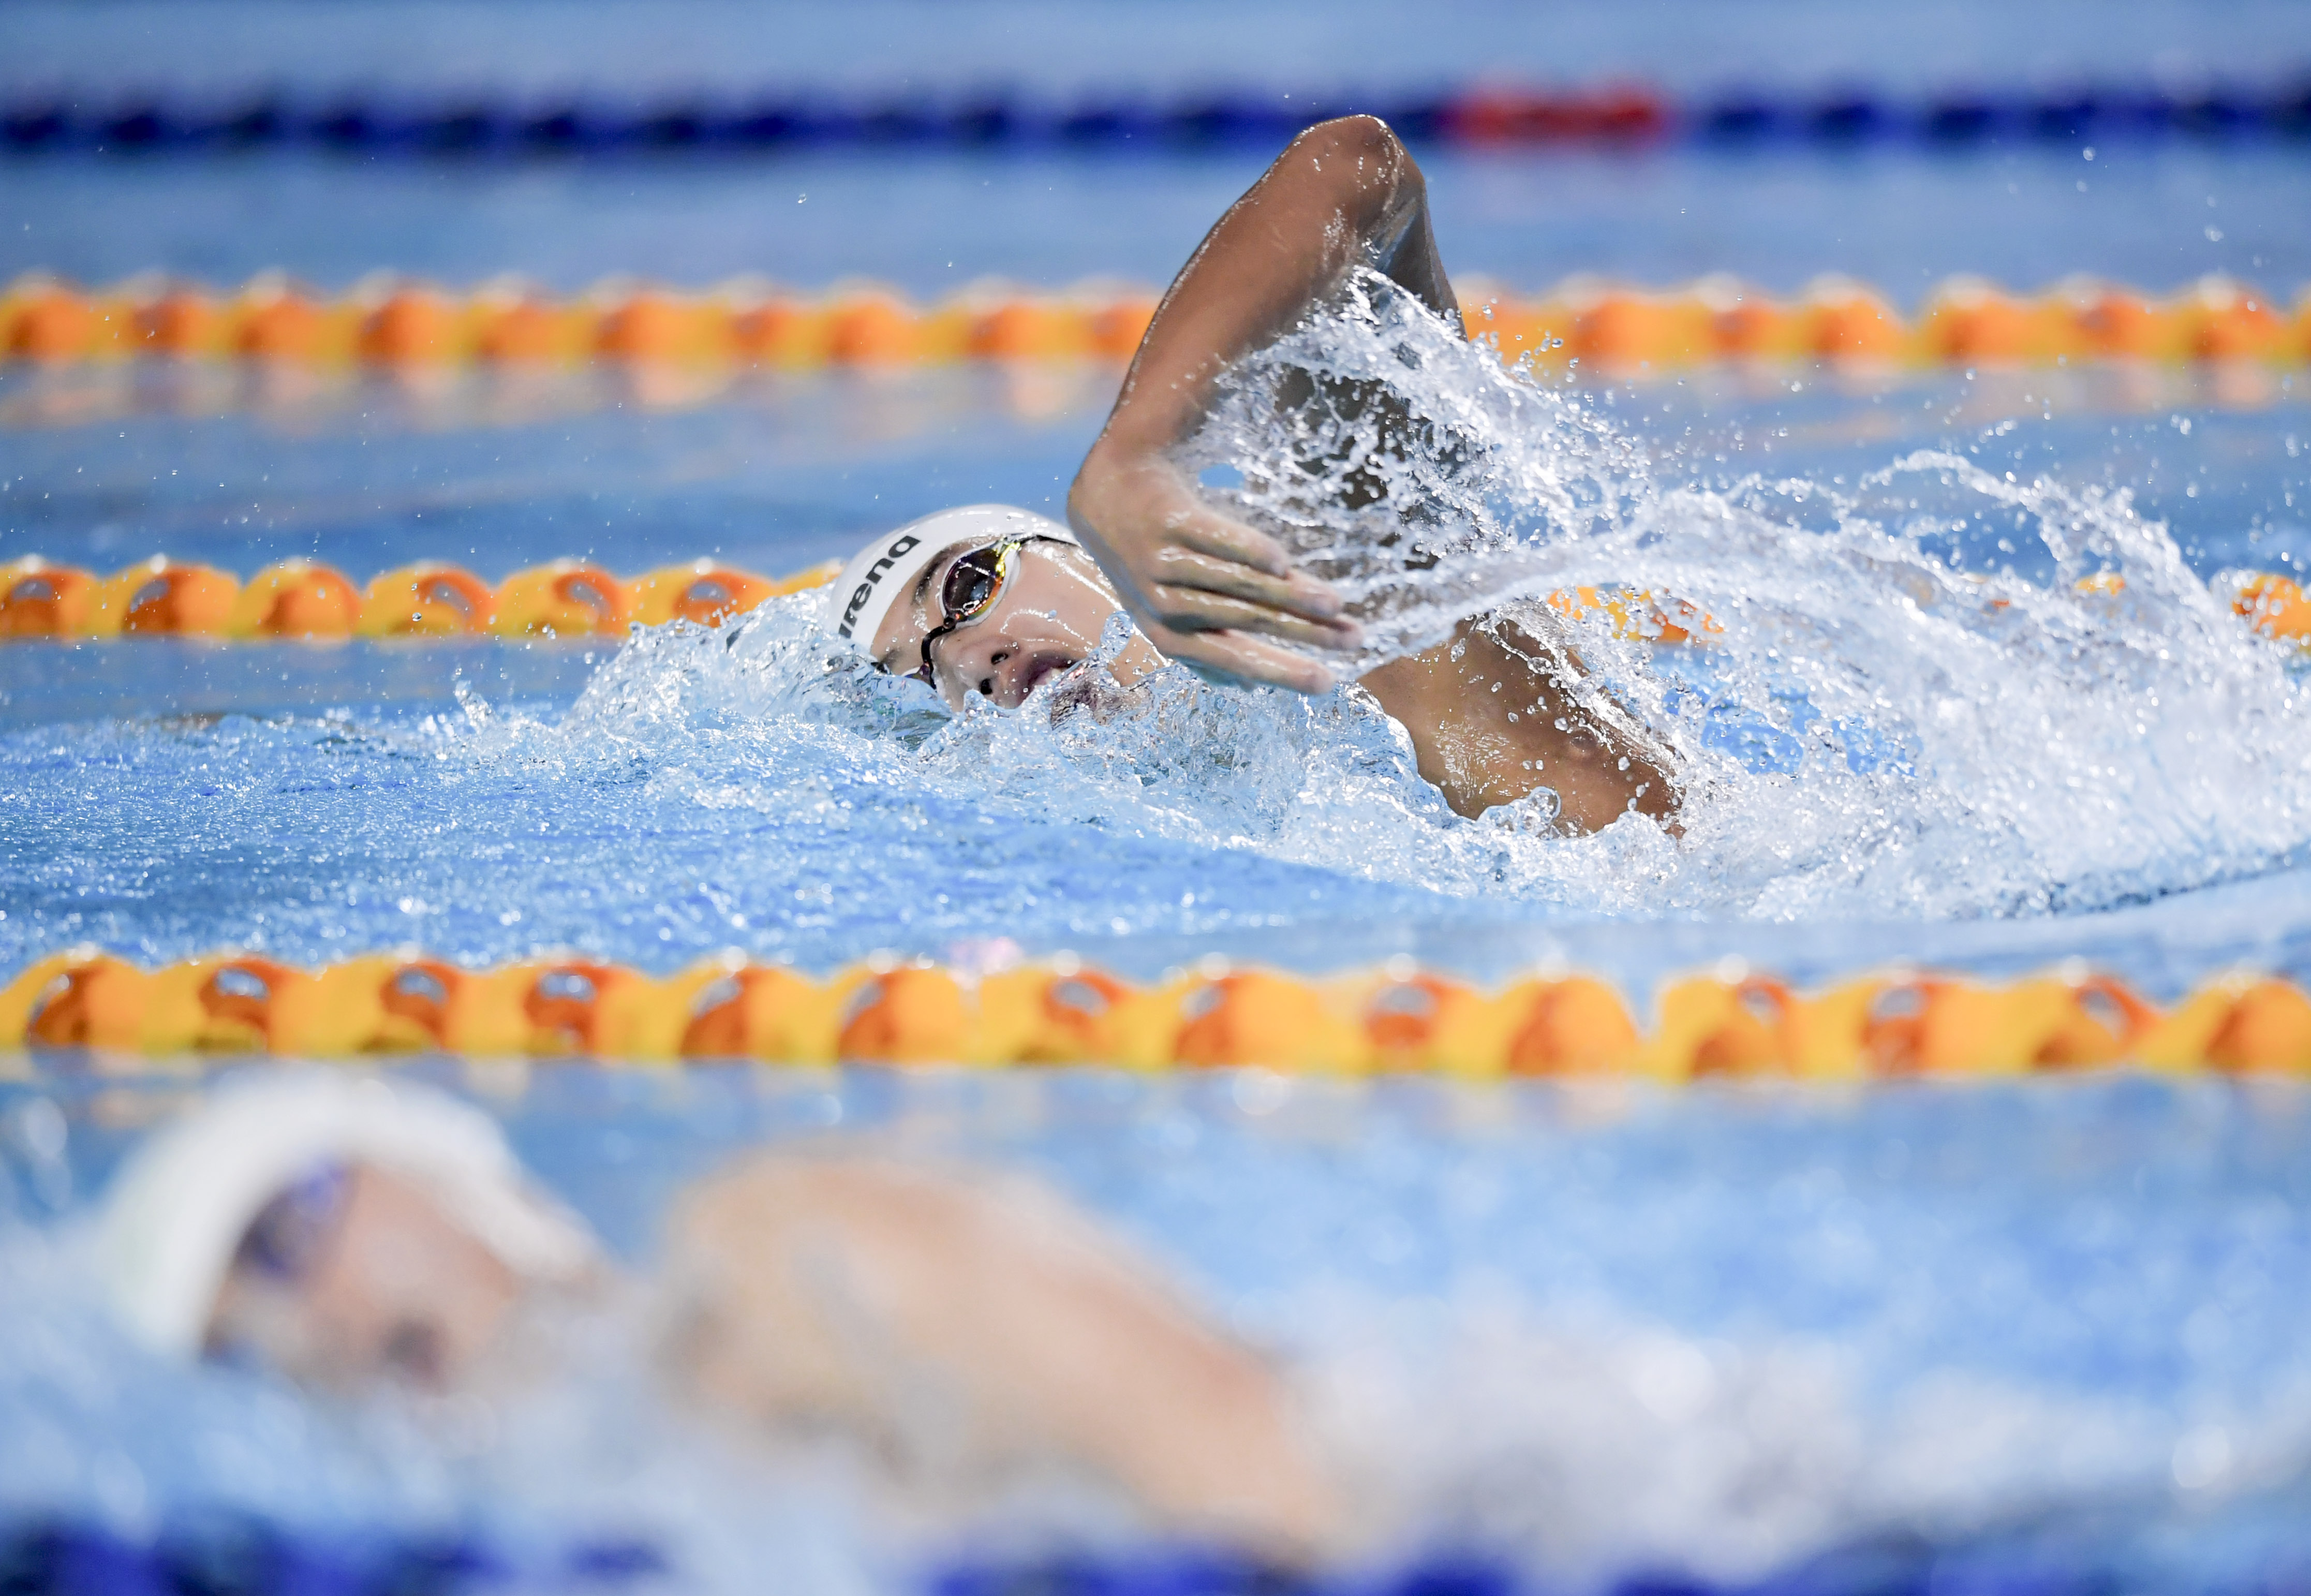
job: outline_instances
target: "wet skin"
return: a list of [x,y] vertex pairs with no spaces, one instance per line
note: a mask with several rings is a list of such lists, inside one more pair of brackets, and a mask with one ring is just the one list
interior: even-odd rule
[[[1260,1359],[1190,1312],[1154,1270],[1054,1195],[1025,1182],[932,1173],[857,1156],[756,1158],[693,1188],[676,1208],[659,1274],[648,1284],[667,1383],[707,1416],[757,1434],[841,1431],[869,1443],[915,1504],[965,1504],[1019,1472],[1058,1464],[1103,1476],[1173,1528],[1297,1557],[1341,1535],[1340,1511],[1284,1388]],[[214,1299],[207,1347],[269,1366],[305,1386],[350,1395],[389,1386],[485,1399],[539,1378],[546,1348],[518,1330],[526,1309],[570,1311],[609,1291],[608,1276],[549,1286],[519,1278],[453,1218],[425,1186],[386,1169],[352,1166],[341,1199],[290,1277],[238,1260]]]
[[464,1383],[498,1337],[525,1286],[491,1251],[448,1217],[423,1188],[390,1172],[355,1165],[327,1240],[292,1281],[239,1261],[225,1278],[212,1314],[208,1345],[252,1357],[303,1383],[345,1391],[388,1382],[439,1392]]
[[[1449,641],[1368,672],[1359,682],[1409,735],[1420,775],[1438,788],[1455,812],[1470,817],[1548,786],[1559,797],[1559,824],[1574,833],[1594,832],[1630,807],[1661,821],[1673,814],[1676,794],[1655,758],[1575,705],[1567,690],[1572,667],[1513,624],[1462,622]],[[1006,708],[1017,708],[1039,685],[1082,664],[1121,602],[1086,555],[1064,544],[1046,540],[1024,545],[1014,576],[990,614],[940,638],[932,646],[935,685],[946,702],[959,708],[971,689]],[[920,663],[921,641],[940,622],[936,595],[953,559],[978,545],[965,542],[932,563],[918,599],[894,606],[876,634],[876,657],[901,675]],[[1164,657],[1137,632],[1112,668],[1127,686],[1162,664]]]
[[[1390,129],[1372,117],[1346,117],[1307,129],[1216,224],[1170,288],[1138,351],[1115,406],[1069,491],[1068,519],[1112,583],[1107,589],[1165,654],[1210,677],[1320,693],[1334,684],[1323,655],[1355,644],[1358,633],[1335,593],[1293,565],[1275,539],[1207,503],[1174,456],[1206,416],[1233,364],[1327,306],[1356,269],[1377,270],[1456,327],[1460,309],[1435,240],[1421,170]],[[1631,723],[1616,726],[1576,702],[1579,660],[1494,617],[1464,622],[1444,645],[1370,671],[1360,682],[1411,737],[1419,771],[1460,814],[1471,816],[1547,786],[1558,795],[1563,828],[1592,833],[1629,808],[1670,822],[1678,803],[1666,757]],[[1382,391],[1341,392],[1335,384],[1327,400],[1348,410],[1373,404],[1383,442],[1408,418]],[[1373,504],[1386,495],[1378,479],[1352,478],[1341,484],[1343,504]],[[1304,404],[1316,393],[1312,380],[1278,394],[1280,405]]]
[[[950,706],[960,709],[971,690],[1006,708],[1017,708],[1041,683],[1076,667],[1095,650],[1108,617],[1121,607],[1097,567],[1080,549],[1046,538],[1024,545],[999,601],[990,613],[943,636],[932,645],[935,686]],[[984,545],[965,541],[946,551],[928,567],[904,600],[892,607],[874,639],[876,663],[894,674],[908,675],[920,667],[922,641],[943,619],[938,596],[946,573],[957,557]],[[1128,686],[1163,664],[1163,657],[1137,632],[1110,668]]]

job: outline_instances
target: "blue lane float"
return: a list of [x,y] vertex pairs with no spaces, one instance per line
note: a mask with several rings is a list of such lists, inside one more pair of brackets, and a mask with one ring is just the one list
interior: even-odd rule
[[595,93],[549,100],[505,93],[296,93],[265,88],[237,97],[125,94],[99,90],[25,92],[0,109],[0,148],[17,153],[214,153],[284,147],[441,157],[764,153],[814,146],[1016,146],[1118,150],[1273,144],[1307,124],[1351,110],[1380,114],[1414,143],[1468,146],[1571,147],[1677,141],[1717,145],[1955,147],[2101,139],[2311,140],[2311,75],[2256,85],[2212,84],[2180,91],[2143,82],[2079,83],[2040,89],[1964,84],[1920,97],[1862,85],[1731,87],[1683,100],[1633,82],[1556,88],[1472,88],[1425,96],[1327,96],[1212,89],[1159,100],[1136,96],[1063,102],[999,92],[861,96],[804,92],[644,100]]
[[[300,1532],[236,1514],[173,1526],[149,1540],[71,1521],[34,1521],[0,1529],[0,1590],[11,1596],[449,1596],[532,1590],[601,1596],[680,1588],[683,1570],[646,1541],[600,1541],[525,1553],[469,1536],[409,1537],[366,1531]],[[2196,1574],[2129,1582],[2093,1542],[2109,1543],[2113,1525],[2098,1522],[2053,1534],[2010,1530],[1970,1542],[1944,1543],[1902,1531],[1848,1544],[1753,1579],[1726,1583],[1674,1569],[1629,1570],[1592,1585],[1597,1596],[2098,1596],[2130,1587],[2164,1596],[2291,1588],[2289,1567],[2202,1569]],[[1161,1546],[958,1557],[894,1584],[926,1596],[1563,1596],[1483,1555],[1431,1554],[1399,1566],[1355,1574],[1320,1574],[1213,1548]]]
[[131,1538],[99,1526],[64,1520],[34,1520],[0,1528],[0,1591],[13,1596],[449,1596],[453,1592],[517,1588],[563,1591],[601,1596],[660,1586],[668,1566],[658,1549],[642,1542],[585,1542],[542,1554],[521,1555],[470,1537],[411,1537],[364,1532],[297,1533],[257,1519],[230,1513],[173,1525],[153,1539]]

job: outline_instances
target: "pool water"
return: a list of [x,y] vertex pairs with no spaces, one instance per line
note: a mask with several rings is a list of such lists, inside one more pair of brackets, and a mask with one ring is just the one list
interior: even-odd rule
[[[1449,815],[1365,701],[1217,693],[1172,672],[1121,720],[979,711],[948,722],[919,689],[826,674],[812,596],[781,601],[716,635],[682,628],[608,644],[242,649],[142,641],[16,650],[4,702],[14,836],[0,943],[14,964],[87,938],[161,962],[229,943],[300,961],[409,941],[480,963],[561,946],[666,971],[727,946],[824,969],[881,949],[932,955],[999,937],[1033,954],[1069,947],[1143,974],[1196,950],[1325,965],[1409,951],[1490,976],[1532,958],[1569,958],[1632,983],[1728,952],[1802,976],[1905,956],[1999,968],[2057,949],[2097,956],[2163,996],[2240,957],[2300,969],[2303,673],[2291,653],[2251,634],[2210,591],[2221,572],[2311,555],[2292,508],[2303,425],[2291,398],[2239,410],[2184,388],[2147,416],[2118,397],[2024,376],[1845,387],[1806,374],[1765,388],[1707,378],[1600,390],[1520,384],[1436,327],[1417,328],[1428,362],[1410,394],[1488,449],[1480,479],[1424,484],[1469,507],[1468,549],[1429,578],[1460,597],[1600,582],[1661,587],[1723,618],[1721,641],[1665,650],[1587,636],[1605,678],[1679,743],[1697,788],[1679,845],[1635,817],[1587,842],[1539,839]],[[108,567],[154,547],[245,566],[303,553],[366,576],[416,556],[457,559],[492,579],[564,552],[635,570],[701,553],[777,572],[842,553],[869,530],[953,501],[999,498],[1052,510],[1098,415],[1090,376],[1049,414],[1004,414],[990,376],[773,384],[757,399],[640,416],[618,410],[445,432],[353,405],[288,437],[261,415],[164,416],[20,433],[12,503],[51,556]],[[2116,600],[2069,590],[2099,571],[2130,582]],[[1245,433],[1206,446],[1250,459],[1275,442]],[[2202,890],[2258,905],[2203,920]],[[1375,635],[1418,639],[1418,604]],[[1369,338],[1329,358],[1375,360]]]
[[[228,649],[161,641],[12,651],[6,706],[5,964],[90,939],[153,963],[239,946],[305,963],[414,942],[476,964],[567,946],[666,972],[726,946],[824,969],[884,948],[981,963],[1068,947],[1136,976],[1212,951],[1321,972],[1402,952],[1482,978],[1546,962],[1600,970],[1632,990],[1729,954],[1811,981],[1905,957],[2002,975],[2081,955],[2163,998],[2234,964],[2307,972],[2300,667],[2208,598],[2211,573],[2294,557],[2291,403],[2239,411],[2187,392],[2151,416],[2091,390],[2033,395],[2036,415],[1984,423],[1982,380],[1754,392],[1706,380],[1612,390],[1509,388],[1453,345],[1431,343],[1419,379],[1492,448],[1471,557],[1505,585],[1609,578],[1668,584],[1725,619],[1725,638],[1700,651],[1589,642],[1626,690],[1705,705],[1669,716],[1714,778],[1680,842],[1633,817],[1578,843],[1450,815],[1368,707],[1212,693],[1182,677],[1105,725],[1035,704],[946,720],[916,690],[829,669],[812,600],[779,601],[741,624],[604,644]],[[1584,1584],[1652,1567],[1735,1583],[1895,1538],[1913,1559],[2115,1569],[2146,1590],[2302,1566],[2304,1151],[2310,1100],[2293,1086],[2101,1081],[1839,1096],[1467,1090],[1426,1085],[720,1070],[625,1077],[574,1068],[451,1076],[502,1109],[526,1157],[637,1261],[672,1190],[744,1147],[834,1133],[1035,1170],[1077,1194],[1180,1272],[1198,1299],[1289,1358],[1383,1510],[1376,1566],[1473,1549],[1526,1578]],[[0,1500],[136,1536],[220,1504],[307,1534],[471,1534],[537,1559],[588,1537],[636,1539],[704,1589],[789,1578],[904,1583],[963,1547],[887,1544],[826,1478],[738,1473],[626,1382],[533,1413],[472,1457],[387,1414],[352,1426],[233,1376],[154,1370],[95,1324],[67,1226],[135,1128],[187,1088],[127,1086],[55,1059],[9,1088],[8,1405],[22,1426]],[[65,557],[179,515],[210,558],[318,553],[362,575],[414,547],[496,574],[567,547],[634,567],[697,551],[788,570],[927,502],[993,494],[1046,503],[1097,413],[991,415],[940,382],[791,401],[792,455],[743,447],[762,404],[432,432],[387,410],[282,430],[249,414],[19,433],[18,493]],[[1899,595],[1992,579],[2010,608],[1952,620]],[[915,423],[819,456],[809,429],[884,408]],[[2129,606],[2095,609],[2063,581],[2080,557],[2127,571]],[[1113,1524],[1045,1502],[1026,1514],[1035,1535],[1103,1546]],[[2006,703],[1947,742],[1909,696]],[[1826,615],[1814,661],[1767,668],[1795,627]],[[1540,482],[1584,508],[1542,516]]]
[[[1550,1588],[1585,1588],[1647,1569],[1733,1586],[1862,1546],[1892,1549],[1914,1570],[2018,1570],[2149,1591],[2233,1589],[2306,1568],[2301,1461],[2311,1439],[2311,1375],[2299,1333],[2311,1099],[2294,1086],[2169,1085],[2120,1078],[1984,1089],[1900,1088],[1841,1099],[1715,1088],[1672,1097],[1528,1086],[1487,1093],[1404,1080],[1365,1089],[1253,1074],[1156,1080],[1087,1071],[958,1077],[715,1068],[653,1075],[565,1068],[448,1077],[501,1111],[524,1156],[631,1257],[647,1256],[656,1217],[676,1184],[744,1148],[842,1136],[932,1160],[963,1156],[1036,1172],[1113,1220],[1216,1311],[1291,1363],[1333,1446],[1375,1504],[1374,1567],[1446,1551],[1493,1560]],[[138,1127],[192,1088],[55,1075],[9,1094],[13,1189],[0,1396],[13,1417],[0,1486],[19,1513],[108,1523],[134,1537],[196,1513],[251,1514],[303,1535],[472,1536],[536,1559],[578,1539],[653,1546],[693,1589],[741,1589],[795,1577],[871,1587],[966,1549],[871,1534],[830,1471],[764,1475],[617,1373],[509,1412],[486,1446],[394,1410],[319,1413],[250,1374],[163,1369],[118,1339],[77,1273],[70,1233],[27,1222],[75,1206]],[[999,1534],[1121,1549],[1115,1524],[1077,1504],[1035,1503]]]
[[[1675,594],[1724,627],[1694,649],[1576,633],[1585,660],[1692,773],[1681,835],[1629,815],[1592,839],[1449,813],[1369,701],[1217,692],[1185,676],[947,717],[921,691],[831,663],[814,597],[777,600],[735,624],[582,642],[232,647],[153,639],[0,651],[0,974],[83,941],[153,964],[234,946],[305,964],[414,943],[469,966],[566,948],[666,972],[726,947],[825,971],[883,950],[981,966],[1064,950],[1139,978],[1212,953],[1314,972],[1405,955],[1483,981],[1543,965],[1600,972],[1644,1004],[1659,981],[1731,957],[1810,983],[1904,961],[2004,978],[2080,957],[2162,1001],[2238,966],[2311,977],[2311,673],[2228,613],[2228,575],[2311,562],[2300,372],[1705,372],[1636,381],[1517,379],[1385,295],[1299,336],[1298,362],[1393,388],[1443,432],[1396,464],[1400,492],[1436,505],[1435,566],[1408,571],[1260,471],[1295,440],[1255,402],[1227,410],[1196,447],[1208,482],[1354,583],[1386,653],[1433,637],[1444,595],[1507,604],[1596,581]],[[1192,1298],[1283,1360],[1372,1510],[1351,1582],[1465,1556],[1520,1588],[1956,1589],[2280,1590],[2311,1576],[2310,1096],[2299,1082],[2097,1077],[1986,1086],[1649,1089],[1051,1072],[617,1070],[424,1060],[406,1067],[500,1113],[525,1158],[639,1269],[675,1190],[746,1149],[834,1138],[1036,1173],[1175,1270]],[[280,381],[221,371],[0,370],[0,550],[110,570],[156,552],[248,572],[299,554],[367,577],[426,557],[496,578],[566,554],[631,573],[699,554],[783,573],[940,505],[996,499],[1055,511],[1118,377],[1090,367],[768,378],[674,388],[628,377]],[[570,1582],[571,1548],[647,1548],[601,1577],[681,1589],[921,1589],[939,1567],[1087,1548],[1156,1580],[1127,1515],[1068,1491],[1013,1503],[971,1535],[894,1535],[835,1458],[748,1457],[657,1403],[616,1322],[576,1379],[493,1417],[313,1405],[249,1373],[162,1367],[125,1343],[96,1304],[79,1225],[134,1138],[205,1088],[201,1076],[48,1054],[0,1060],[0,1531],[67,1522],[133,1546],[249,1519],[322,1548],[474,1541],[539,1589]],[[989,272],[1054,287],[1097,273],[1160,282],[1260,158],[848,153],[769,163],[376,166],[291,155],[179,163],[7,158],[0,271],[42,264],[98,281],[155,265],[225,283],[277,264],[334,288],[379,265],[466,282],[514,268],[564,288],[626,270],[696,284],[745,269],[814,285],[859,272],[929,296]],[[1905,301],[1958,269],[2028,287],[2078,268],[2164,287],[2219,268],[2285,290],[2310,274],[2296,149],[2068,151],[1435,158],[1432,185],[1450,264],[1534,287],[1580,268],[1665,283],[1722,267],[1787,292],[1827,269],[1862,272]],[[635,92],[787,72],[872,75],[823,20],[770,35],[719,12],[721,57],[676,29],[651,53],[621,6],[484,7],[439,18],[438,68],[390,48],[391,8],[291,18],[217,0],[194,42],[178,13],[120,6],[127,65],[198,85],[264,70],[444,83],[524,29],[557,42],[501,81],[619,77]],[[1862,39],[1828,9],[1760,7],[1747,55],[1688,10],[1572,24],[1528,68],[1924,78],[1984,71],[1943,37],[2007,37],[2016,71],[2143,68],[2178,25],[2158,6],[2103,8],[2064,45],[1989,7],[1917,8]],[[981,13],[1028,89],[1197,81],[1131,7],[1086,23],[1015,6]],[[2242,72],[2289,47],[2282,13],[2245,6],[2180,69]],[[16,16],[55,79],[103,71],[100,31],[61,7]],[[1392,64],[1311,54],[1308,77],[1396,86],[1468,66],[1432,39]],[[1247,45],[1290,37],[1292,15],[1255,4],[1207,18]],[[894,72],[981,59],[928,22]],[[1496,20],[1504,62],[1532,24]]]

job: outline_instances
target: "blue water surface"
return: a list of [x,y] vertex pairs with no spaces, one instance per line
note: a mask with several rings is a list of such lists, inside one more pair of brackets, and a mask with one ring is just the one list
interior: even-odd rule
[[[1794,371],[1593,387],[1500,455],[1586,484],[1620,516],[1578,575],[1689,591],[1729,624],[1716,653],[1652,655],[1589,638],[1617,685],[1700,706],[1693,747],[1718,781],[1681,841],[1630,823],[1579,843],[1449,815],[1366,706],[1163,688],[1178,737],[982,714],[942,726],[922,702],[829,665],[800,599],[733,628],[562,643],[224,648],[167,640],[0,650],[0,975],[81,941],[154,963],[235,946],[307,963],[415,942],[469,965],[573,947],[663,972],[728,946],[823,971],[883,949],[987,962],[1068,948],[1138,977],[1214,952],[1320,972],[1402,953],[1484,980],[1544,964],[1601,972],[1644,1006],[1658,981],[1734,956],[1810,983],[1904,960],[2010,977],[2081,956],[2163,999],[2237,966],[2311,977],[2302,664],[2226,615],[2226,573],[2311,561],[2299,375],[1987,371],[1902,379]],[[602,1069],[425,1060],[407,1067],[499,1114],[525,1159],[641,1271],[675,1192],[752,1149],[838,1140],[1035,1173],[1121,1229],[1219,1320],[1276,1351],[1396,1516],[1372,1579],[1443,1548],[1530,1588],[2272,1592],[2311,1579],[2307,1098],[2295,1083],[2103,1077],[1974,1086],[1646,1091],[1051,1073]],[[423,556],[492,578],[567,554],[629,572],[702,554],[785,572],[941,504],[993,499],[1055,510],[1118,380],[1089,368],[691,382],[615,372],[533,382],[131,369],[0,373],[0,561],[31,554],[109,571],[157,552],[247,572],[299,554],[367,577]],[[795,83],[876,92],[991,81],[1056,99],[1242,83],[1374,92],[1629,72],[1691,92],[1727,84],[2266,81],[2295,65],[2300,18],[2289,4],[1481,7],[1094,6],[120,4],[0,12],[0,87],[597,90],[632,97]],[[240,1515],[323,1548],[494,1545],[549,1570],[571,1546],[644,1546],[676,1589],[894,1590],[982,1545],[894,1556],[823,1478],[759,1492],[616,1370],[478,1460],[336,1415],[250,1374],[168,1367],[129,1347],[97,1305],[78,1227],[135,1138],[205,1089],[199,1074],[121,1076],[119,1060],[0,1058],[0,1527],[69,1522],[124,1548]],[[929,297],[977,278],[1165,280],[1265,153],[1061,154],[815,151],[757,161],[0,158],[0,276],[40,266],[97,282],[150,268],[223,283],[277,266],[335,291],[380,267],[462,284],[511,270],[565,291],[620,273],[698,285],[745,272],[813,287],[860,275]],[[1533,288],[1583,270],[1659,284],[1730,269],[1784,292],[1840,270],[1910,301],[1952,271],[2031,287],[2079,270],[2165,288],[2219,269],[2289,293],[2311,273],[2297,145],[2059,147],[1430,156],[1438,234],[1452,269]],[[1476,370],[1431,362],[1425,397],[1477,401]],[[2103,568],[2130,582],[2109,604],[2070,586]]]

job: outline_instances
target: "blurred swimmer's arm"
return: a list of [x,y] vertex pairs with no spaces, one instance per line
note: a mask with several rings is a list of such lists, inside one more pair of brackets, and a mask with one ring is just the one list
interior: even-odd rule
[[998,1490],[1012,1468],[1058,1464],[1096,1470],[1174,1528],[1233,1536],[1282,1553],[1311,1548],[1334,1532],[1336,1507],[1304,1448],[1284,1390],[1261,1361],[1190,1314],[1141,1263],[1054,1195],[1034,1187],[935,1175],[878,1161],[763,1157],[704,1185],[676,1217],[669,1254],[679,1304],[667,1358],[692,1393],[717,1412],[781,1430],[818,1427],[863,1434],[920,1490]]
[[1330,587],[1290,568],[1285,549],[1265,534],[1207,507],[1171,453],[1205,415],[1219,376],[1232,362],[1286,333],[1360,265],[1382,270],[1444,316],[1458,313],[1430,229],[1424,181],[1417,164],[1382,122],[1352,116],[1307,129],[1218,222],[1171,286],[1138,349],[1117,404],[1075,481],[1068,500],[1069,519],[1138,622],[1162,651],[1210,676],[1321,693],[1333,684],[1322,665],[1261,639],[1321,647],[1344,647],[1356,635]]

